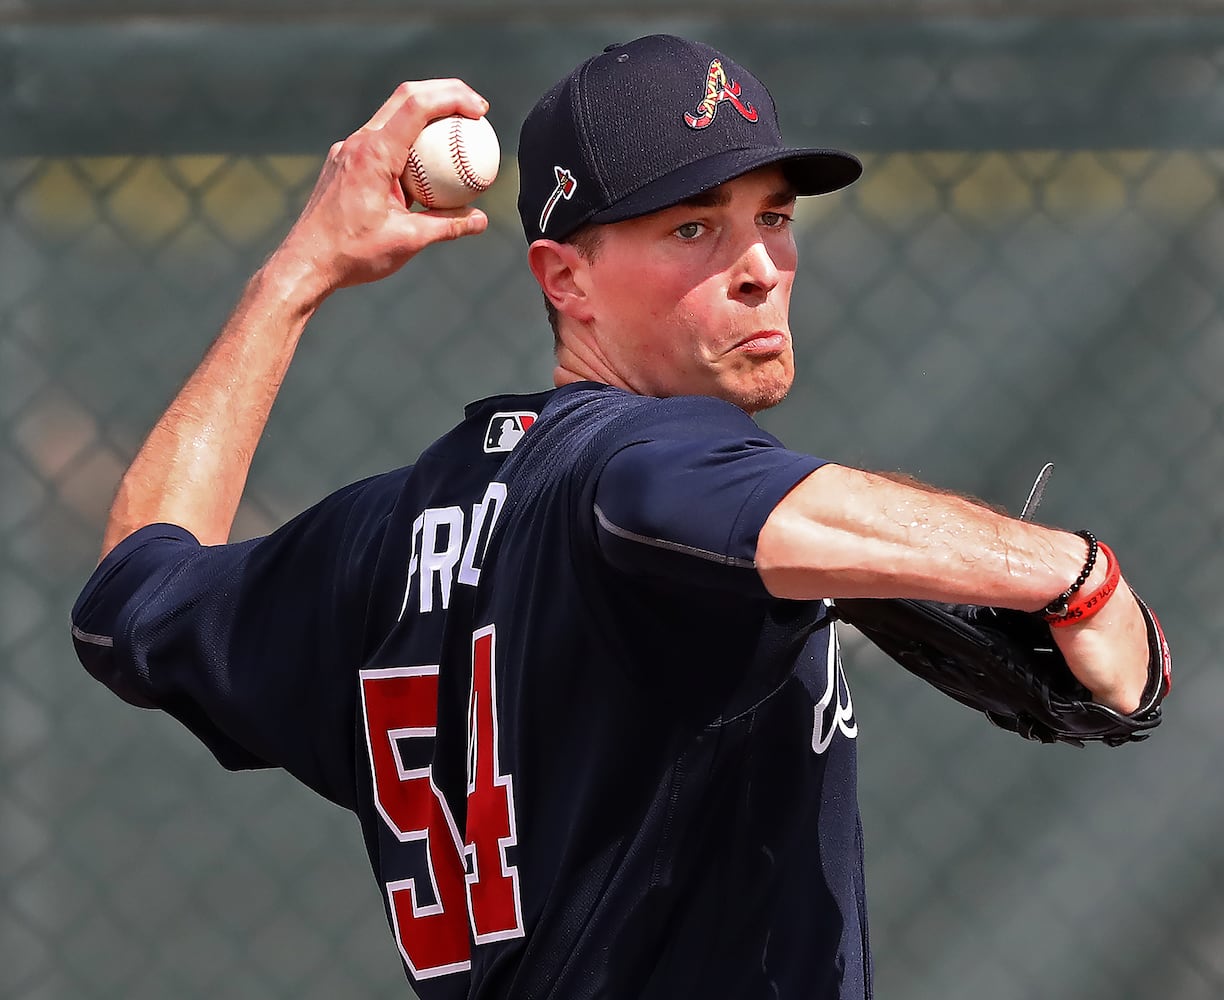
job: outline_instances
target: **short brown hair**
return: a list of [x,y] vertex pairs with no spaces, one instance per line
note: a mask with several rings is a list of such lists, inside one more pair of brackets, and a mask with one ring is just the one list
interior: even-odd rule
[[[601,226],[589,223],[580,227],[571,234],[563,241],[575,247],[583,258],[588,261],[592,261],[595,257],[602,242]],[[545,294],[545,303],[548,320],[554,336],[554,350],[559,346],[559,315],[554,305]]]

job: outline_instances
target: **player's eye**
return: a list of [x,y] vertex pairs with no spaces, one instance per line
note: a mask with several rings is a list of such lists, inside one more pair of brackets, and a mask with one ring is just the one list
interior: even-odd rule
[[761,224],[768,228],[775,229],[785,228],[791,221],[791,216],[784,213],[769,211],[761,214],[760,218]]
[[677,227],[674,231],[677,236],[682,240],[689,241],[695,240],[703,232],[705,228],[704,224],[697,222],[687,222]]

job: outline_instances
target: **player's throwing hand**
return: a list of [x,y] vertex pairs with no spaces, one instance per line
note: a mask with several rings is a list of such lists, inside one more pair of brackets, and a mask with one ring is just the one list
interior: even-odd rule
[[488,102],[459,79],[407,82],[400,85],[364,127],[331,147],[315,187],[299,217],[269,263],[308,283],[317,301],[338,288],[375,281],[393,273],[429,244],[484,232],[488,217],[475,208],[411,212],[400,181],[411,147],[426,124],[442,116],[458,114],[476,118],[488,112]]

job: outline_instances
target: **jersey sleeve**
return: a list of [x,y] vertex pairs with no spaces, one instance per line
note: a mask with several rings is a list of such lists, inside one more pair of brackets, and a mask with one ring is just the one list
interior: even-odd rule
[[824,464],[824,460],[787,449],[732,405],[709,399],[664,400],[663,418],[651,424],[649,436],[638,436],[617,449],[600,472],[594,498],[595,530],[600,551],[610,564],[626,574],[663,578],[696,587],[729,590],[749,596],[768,597],[755,566],[756,544],[761,528],[776,505],[799,481]]
[[78,657],[89,672],[127,702],[168,712],[198,737],[227,769],[282,767],[331,800],[350,807],[354,796],[352,727],[357,670],[365,641],[365,592],[397,484],[391,474],[345,488],[262,539],[204,547],[184,528],[165,524],[145,526],[115,547],[96,569],[72,608],[72,636]]

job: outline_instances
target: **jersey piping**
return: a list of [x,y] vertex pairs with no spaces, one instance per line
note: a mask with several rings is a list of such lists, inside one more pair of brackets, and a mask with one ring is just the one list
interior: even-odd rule
[[84,642],[94,645],[106,647],[113,647],[114,643],[113,637],[109,636],[93,634],[84,631],[73,623],[71,630],[71,634],[76,638]]
[[615,524],[606,516],[600,506],[596,503],[593,508],[599,524],[608,532],[620,538],[665,550],[692,556],[723,565],[739,568],[755,569],[755,561],[711,551],[665,539],[645,536]]

